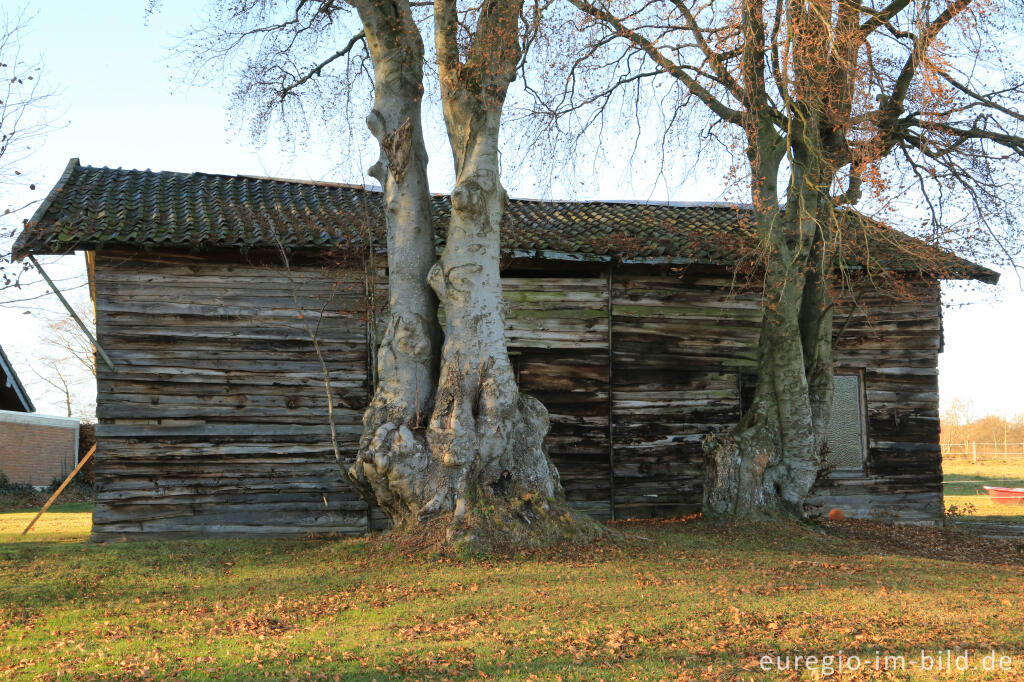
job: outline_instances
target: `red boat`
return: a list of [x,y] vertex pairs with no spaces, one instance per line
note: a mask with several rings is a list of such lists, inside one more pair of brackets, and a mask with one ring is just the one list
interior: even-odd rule
[[983,486],[992,501],[1002,504],[1024,504],[1024,488],[1010,488]]

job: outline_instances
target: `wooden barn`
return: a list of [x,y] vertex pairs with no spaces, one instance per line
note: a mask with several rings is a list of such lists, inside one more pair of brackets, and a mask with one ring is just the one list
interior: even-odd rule
[[[380,194],[357,186],[199,173],[187,174],[86,167],[74,159],[16,242],[15,255],[86,252],[99,342],[114,366],[98,365],[95,539],[241,534],[360,533],[382,521],[347,488],[332,452],[323,374],[312,340],[314,335],[329,369],[336,431],[348,455],[355,453],[362,411],[374,386],[373,350],[386,298]],[[737,206],[511,200],[505,220],[503,277],[509,346],[522,389],[540,398],[552,414],[548,447],[571,501],[600,519],[687,514],[701,508],[702,435],[734,425],[751,390],[760,317],[758,295],[737,285],[733,274],[754,246],[749,209]],[[867,257],[903,282],[898,295],[871,286],[844,300],[836,317],[836,398],[828,469],[811,501],[812,509],[842,508],[847,514],[914,522],[937,521],[943,514],[936,358],[943,348],[939,282],[908,250],[941,265],[943,277],[995,281],[995,274],[879,225]],[[434,198],[439,247],[447,220],[447,197]]]

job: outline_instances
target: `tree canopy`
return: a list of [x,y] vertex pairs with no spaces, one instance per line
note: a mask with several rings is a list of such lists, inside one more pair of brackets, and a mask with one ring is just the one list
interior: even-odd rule
[[[1021,6],[1016,2],[857,2],[816,0],[810,3],[734,1],[730,2],[571,0],[578,13],[561,13],[561,40],[543,44],[545,71],[533,73],[534,112],[548,133],[573,153],[588,142],[608,145],[607,123],[659,126],[665,154],[697,151],[720,157],[723,150],[731,169],[722,180],[737,182],[746,197],[754,179],[745,155],[780,149],[779,181],[793,172],[796,153],[812,149],[833,171],[821,180],[832,204],[854,206],[900,228],[975,258],[1008,263],[1018,255],[1021,239],[1013,189],[1022,179],[1021,101],[1024,85],[1019,54],[1007,48],[1020,28]],[[669,106],[670,116],[650,115]],[[555,59],[554,51],[572,58]]]

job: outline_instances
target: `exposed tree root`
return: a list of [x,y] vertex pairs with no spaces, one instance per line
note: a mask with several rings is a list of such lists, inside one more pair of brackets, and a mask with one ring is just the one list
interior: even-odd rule
[[555,469],[541,447],[548,426],[546,410],[533,398],[518,393],[512,428],[507,432],[507,444],[492,457],[467,459],[445,457],[446,449],[429,447],[426,432],[391,423],[383,424],[360,454],[348,476],[367,499],[375,500],[394,522],[393,534],[404,542],[431,551],[451,550],[475,553],[510,552],[516,548],[536,549],[563,543],[586,543],[606,532],[603,526],[569,509]]
[[474,504],[471,511],[458,518],[452,513],[436,516],[424,522],[414,522],[398,525],[388,532],[384,539],[388,547],[408,555],[432,555],[467,557],[485,555],[513,555],[526,551],[548,550],[562,546],[579,546],[589,544],[599,539],[621,539],[624,535],[608,529],[584,515],[572,511],[565,504],[549,500],[540,501],[533,498],[511,498],[488,496]]
[[754,437],[757,432],[749,429],[738,434],[708,434],[702,442],[704,453],[704,491],[703,506],[705,516],[711,520],[728,518],[767,519],[783,517],[804,519],[803,503],[816,482],[820,466],[817,458],[808,457],[806,462],[793,456],[784,459],[770,439]]

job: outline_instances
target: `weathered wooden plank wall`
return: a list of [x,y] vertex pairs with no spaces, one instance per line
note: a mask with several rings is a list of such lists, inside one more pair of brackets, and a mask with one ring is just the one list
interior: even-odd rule
[[941,454],[939,444],[938,356],[942,342],[941,302],[938,281],[918,281],[907,286],[906,294],[894,298],[867,287],[856,295],[856,302],[844,300],[836,312],[836,366],[863,369],[868,445],[865,473],[860,474],[836,472],[820,484],[810,504],[825,513],[832,507],[843,509],[847,515],[910,522],[932,522],[941,520],[943,513]]
[[[758,295],[740,291],[730,273],[694,266],[682,272],[643,266],[602,267],[569,262],[514,263],[503,280],[508,311],[507,338],[523,389],[539,397],[549,409],[553,427],[547,443],[572,503],[602,519],[678,515],[700,510],[703,460],[700,441],[706,432],[728,430],[740,417],[741,385],[752,390],[761,317]],[[855,301],[842,300],[835,315],[836,367],[863,371],[868,448],[864,473],[833,472],[821,482],[810,502],[820,512],[837,506],[853,517],[871,516],[903,521],[935,521],[942,517],[941,463],[938,457],[937,355],[941,341],[941,313],[937,281],[919,281],[893,297],[862,284]]]
[[[131,256],[106,252],[96,257],[95,280],[99,341],[119,367],[115,374],[102,367],[98,382],[98,494],[93,537],[194,535],[217,533],[280,534],[365,531],[368,509],[345,486],[331,452],[321,371],[303,323],[315,324],[332,375],[337,426],[346,456],[353,456],[371,384],[364,270],[297,267],[291,280],[282,268],[165,255]],[[685,514],[701,507],[701,437],[710,430],[727,430],[740,416],[740,386],[753,372],[760,317],[757,296],[736,292],[729,275],[697,267],[680,274],[642,266],[585,266],[535,261],[510,268],[503,279],[507,310],[507,338],[521,386],[548,406],[552,427],[547,445],[572,503],[601,519]],[[910,521],[936,520],[942,513],[936,366],[941,334],[937,283],[919,286],[912,301],[891,300],[870,290],[836,313],[837,366],[864,369],[869,449],[865,472],[834,474],[820,484],[812,503],[823,511],[836,505],[852,516],[872,515]],[[293,288],[300,299],[301,320],[291,297]],[[377,281],[377,308],[387,293]]]
[[726,430],[739,419],[738,367],[753,364],[760,316],[756,299],[731,292],[731,281],[723,275],[690,270],[683,275],[622,270],[612,272],[613,357],[612,416],[614,438],[615,518],[683,515],[701,510],[703,456],[700,442],[705,433]]
[[[614,433],[615,517],[669,515],[699,511],[702,493],[700,440],[706,432],[727,430],[740,416],[740,387],[756,376],[756,348],[761,318],[757,296],[737,291],[731,276],[699,268],[668,274],[636,267],[616,269],[612,274],[613,341],[612,428]],[[820,482],[809,502],[816,513],[839,507],[850,517],[869,517],[907,522],[935,522],[943,515],[941,459],[939,444],[937,364],[941,343],[941,306],[937,281],[920,280],[901,286],[899,294],[887,294],[866,284],[858,285],[855,301],[848,296],[838,303],[834,325],[836,367],[861,371],[864,384],[867,448],[864,472],[831,472]]]
[[609,443],[608,342],[608,290],[606,277],[583,273],[577,277],[544,277],[512,276],[503,278],[503,292],[506,303],[506,337],[522,390],[540,399],[548,409],[552,427],[547,442],[549,454],[559,470],[569,503],[603,521],[611,517],[611,484]]
[[365,528],[366,507],[342,480],[330,443],[323,375],[305,325],[315,328],[330,371],[338,436],[345,448],[353,448],[367,396],[365,301],[362,271],[296,267],[291,280],[282,268],[167,256],[143,256],[101,252],[96,258],[94,276],[98,341],[115,362],[116,372],[99,365],[97,411],[99,420],[96,471],[98,491],[94,515],[93,538],[106,539],[132,535],[177,536],[235,533],[284,535],[317,532],[360,532]]

